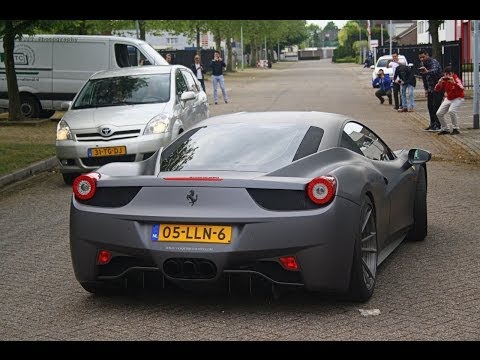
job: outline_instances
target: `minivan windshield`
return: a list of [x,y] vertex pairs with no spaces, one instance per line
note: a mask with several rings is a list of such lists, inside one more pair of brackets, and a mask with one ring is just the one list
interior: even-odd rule
[[71,109],[79,109],[101,107],[142,104],[160,103],[169,101],[170,95],[170,74],[144,74],[136,76],[127,76],[93,79],[89,80],[81,90]]

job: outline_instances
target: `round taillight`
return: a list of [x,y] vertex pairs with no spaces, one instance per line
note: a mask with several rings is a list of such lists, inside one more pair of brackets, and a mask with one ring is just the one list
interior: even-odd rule
[[310,181],[307,185],[307,193],[311,201],[317,204],[322,205],[327,204],[333,200],[336,190],[336,179],[331,176],[322,176],[314,179]]
[[96,187],[98,176],[94,176],[97,174],[85,174],[79,176],[74,180],[73,187],[73,191],[76,198],[80,200],[88,200],[92,198],[95,194],[97,186]]

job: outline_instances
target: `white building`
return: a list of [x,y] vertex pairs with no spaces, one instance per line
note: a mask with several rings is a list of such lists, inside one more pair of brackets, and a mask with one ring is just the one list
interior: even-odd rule
[[[151,45],[154,49],[159,50],[167,49],[178,50],[182,50],[190,48],[196,48],[196,39],[190,40],[184,35],[178,35],[167,32],[147,32],[145,41]],[[215,43],[211,32],[206,34],[201,34],[200,41],[202,48],[207,49],[215,48]],[[135,30],[120,30],[114,33],[116,35],[136,38],[137,34]],[[224,42],[222,42],[220,46],[224,47]]]

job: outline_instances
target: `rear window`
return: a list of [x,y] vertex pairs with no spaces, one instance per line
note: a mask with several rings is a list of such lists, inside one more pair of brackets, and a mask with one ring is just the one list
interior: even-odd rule
[[[161,171],[199,170],[244,171],[269,172],[287,165],[298,158],[299,149],[305,149],[305,143],[304,139],[310,127],[306,125],[280,124],[264,124],[240,123],[230,124],[216,124],[190,130],[183,134],[162,152]],[[311,147],[310,152],[316,152],[317,148]],[[303,153],[303,157],[309,153]]]
[[385,59],[380,59],[377,64],[377,67],[386,67],[389,60]]

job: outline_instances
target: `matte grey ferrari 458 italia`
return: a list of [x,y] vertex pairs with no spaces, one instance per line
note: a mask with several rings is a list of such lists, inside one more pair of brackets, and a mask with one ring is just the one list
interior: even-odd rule
[[148,280],[160,287],[170,283],[185,288],[229,287],[237,280],[250,287],[262,284],[272,288],[301,287],[308,291],[339,294],[355,301],[367,301],[373,293],[378,266],[404,239],[416,241],[425,239],[427,232],[427,167],[432,154],[422,149],[392,150],[368,127],[344,115],[318,112],[246,112],[212,117],[195,125],[147,160],[134,163],[110,163],[91,173],[81,175],[74,180],[70,219],[70,241],[73,266],[77,280],[90,293],[107,293],[120,287],[141,286]]

